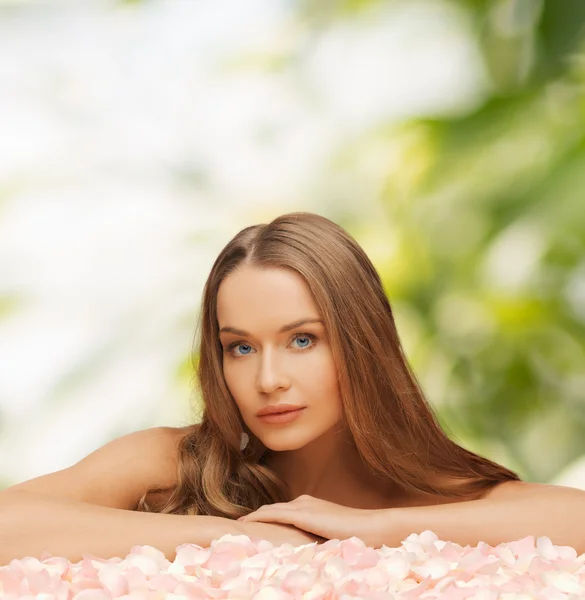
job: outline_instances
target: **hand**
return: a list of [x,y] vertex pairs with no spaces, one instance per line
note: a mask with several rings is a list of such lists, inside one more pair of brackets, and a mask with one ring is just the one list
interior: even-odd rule
[[251,521],[246,523],[239,519],[237,525],[240,533],[246,535],[251,538],[266,540],[277,546],[288,543],[296,547],[316,542],[321,543],[328,541],[322,537],[312,534],[288,524],[255,522]]
[[238,521],[248,522],[252,521],[285,523],[327,539],[337,539],[342,540],[355,536],[367,543],[373,533],[374,523],[373,510],[351,508],[307,495],[302,495],[290,502],[269,504],[265,505],[243,517],[239,518]]

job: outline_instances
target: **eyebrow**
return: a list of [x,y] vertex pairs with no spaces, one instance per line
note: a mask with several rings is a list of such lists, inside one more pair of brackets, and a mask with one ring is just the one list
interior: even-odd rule
[[[290,330],[294,329],[302,325],[309,323],[316,323],[318,322],[323,324],[323,320],[319,318],[304,318],[288,324],[283,326],[279,329],[278,333],[283,333]],[[232,327],[226,326],[219,329],[219,335],[223,332],[229,333],[233,333],[237,335],[247,336],[251,333]]]

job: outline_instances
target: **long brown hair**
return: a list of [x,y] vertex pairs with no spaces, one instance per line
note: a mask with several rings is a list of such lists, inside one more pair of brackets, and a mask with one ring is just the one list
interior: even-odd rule
[[[292,500],[289,486],[265,463],[270,451],[246,428],[224,378],[216,312],[218,290],[223,280],[243,264],[264,268],[292,269],[304,278],[324,321],[338,375],[344,425],[348,427],[360,456],[375,476],[386,481],[391,480],[407,491],[451,498],[455,501],[479,499],[500,482],[520,479],[515,473],[458,445],[442,430],[407,361],[397,333],[392,310],[377,271],[359,244],[342,228],[323,216],[306,212],[296,212],[280,216],[269,223],[245,227],[225,246],[214,263],[204,288],[198,328],[201,332],[199,348],[193,354],[203,405],[202,421],[190,429],[179,444],[177,484],[162,506],[149,505],[144,494],[136,510],[181,514],[198,514],[237,518],[265,504]],[[249,433],[250,441],[244,452],[239,450],[242,431]]]

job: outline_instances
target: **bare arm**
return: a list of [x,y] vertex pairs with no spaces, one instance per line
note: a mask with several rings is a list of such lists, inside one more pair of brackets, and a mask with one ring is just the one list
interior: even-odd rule
[[72,562],[80,561],[83,553],[88,553],[102,558],[125,557],[134,545],[151,545],[161,550],[169,560],[174,560],[176,546],[185,543],[196,543],[203,546],[208,545],[213,538],[229,531],[229,521],[213,517],[196,517],[151,513],[144,513],[74,501],[53,498],[29,492],[16,490],[0,499],[0,564],[6,564],[12,559],[27,556],[39,556],[45,550],[56,556],[64,556]]
[[139,512],[50,497],[25,491],[15,490],[0,497],[0,565],[7,564],[11,559],[27,556],[39,557],[45,550],[56,556],[62,556],[73,562],[81,560],[83,554],[91,554],[102,558],[125,557],[134,545],[151,545],[162,551],[169,560],[175,560],[177,546],[187,542],[206,547],[214,540],[227,533],[235,535],[246,534],[252,538],[265,539],[277,545],[288,542],[294,545],[305,544],[320,539],[290,526],[259,523],[244,523],[222,517],[178,515]]
[[523,482],[511,482],[500,485],[484,499],[437,505],[384,509],[372,512],[376,532],[368,542],[375,545],[395,544],[412,533],[420,533],[426,529],[436,533],[441,540],[454,542],[460,545],[477,545],[480,540],[492,546],[505,542],[514,541],[532,535],[535,539],[541,536],[548,537],[554,545],[574,547],[579,556],[585,552],[585,525],[583,518],[585,511],[585,491],[575,488]]

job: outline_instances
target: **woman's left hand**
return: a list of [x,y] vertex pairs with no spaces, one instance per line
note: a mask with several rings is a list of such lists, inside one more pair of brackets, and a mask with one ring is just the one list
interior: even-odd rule
[[244,517],[240,517],[238,521],[274,522],[294,525],[295,527],[328,539],[337,539],[342,540],[355,536],[361,539],[368,545],[374,526],[373,510],[351,508],[307,495],[301,495],[291,502],[270,504],[264,505]]

